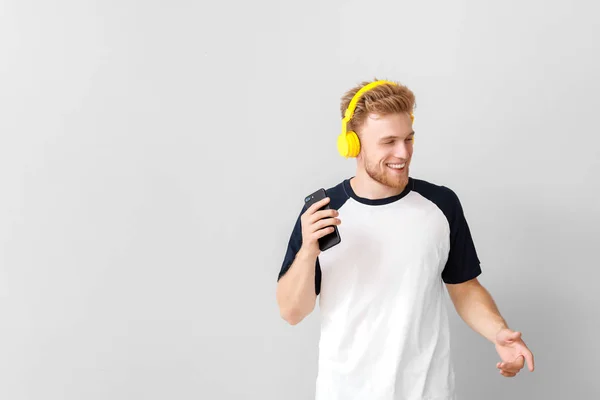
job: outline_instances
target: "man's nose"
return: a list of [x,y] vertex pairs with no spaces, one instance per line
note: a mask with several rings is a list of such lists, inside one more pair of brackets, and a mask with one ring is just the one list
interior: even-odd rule
[[409,158],[409,148],[410,142],[404,141],[399,141],[394,150],[394,156],[398,158],[405,159]]

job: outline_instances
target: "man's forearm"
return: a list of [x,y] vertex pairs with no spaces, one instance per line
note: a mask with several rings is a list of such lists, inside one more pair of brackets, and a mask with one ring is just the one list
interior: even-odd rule
[[449,293],[459,315],[465,322],[469,326],[475,331],[490,341],[494,343],[496,339],[496,335],[502,328],[508,328],[507,323],[501,315],[490,293],[477,280],[463,284],[455,285],[449,285]]
[[298,323],[313,310],[316,304],[315,281],[315,269],[316,255],[307,254],[304,250],[300,250],[290,268],[280,280],[277,286],[277,301],[279,305],[281,315],[285,320],[294,325]]

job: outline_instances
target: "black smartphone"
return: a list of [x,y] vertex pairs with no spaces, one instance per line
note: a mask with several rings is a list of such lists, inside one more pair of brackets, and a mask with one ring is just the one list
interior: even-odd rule
[[[322,237],[318,241],[320,250],[324,251],[340,243],[341,239],[337,226],[333,224],[334,231]],[[326,190],[322,188],[305,197],[306,208],[308,209],[311,205],[327,197]],[[319,210],[327,209],[331,209],[329,202]]]

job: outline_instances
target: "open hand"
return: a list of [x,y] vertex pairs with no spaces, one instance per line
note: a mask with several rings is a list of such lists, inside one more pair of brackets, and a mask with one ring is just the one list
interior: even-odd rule
[[496,367],[499,369],[501,374],[506,377],[514,377],[524,366],[526,361],[528,366],[529,371],[534,372],[534,360],[533,355],[521,338],[521,333],[507,328],[499,331],[496,337],[496,342],[495,347],[502,361],[497,363]]

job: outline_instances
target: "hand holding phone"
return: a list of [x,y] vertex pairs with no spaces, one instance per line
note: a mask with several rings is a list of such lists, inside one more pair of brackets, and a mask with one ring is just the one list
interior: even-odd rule
[[339,212],[330,207],[330,200],[327,196],[325,190],[321,188],[315,192],[305,197],[306,210],[301,217],[303,246],[312,253],[318,254],[319,252],[324,251],[340,243],[341,239],[337,226],[342,222],[338,219]]

